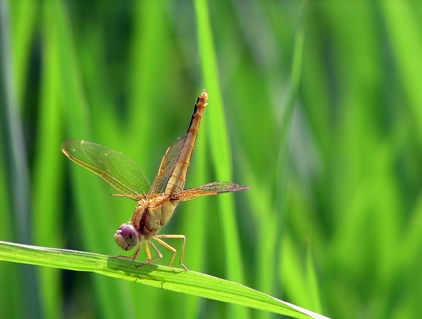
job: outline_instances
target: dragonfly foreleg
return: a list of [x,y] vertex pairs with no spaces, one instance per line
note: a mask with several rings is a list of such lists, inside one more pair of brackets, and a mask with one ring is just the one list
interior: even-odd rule
[[138,242],[134,255],[132,256],[119,255],[115,257],[112,258],[122,258],[134,260],[136,259],[142,246],[142,239]]
[[132,260],[135,260],[137,257],[142,246],[142,237],[141,237],[137,245],[136,250],[132,258]]

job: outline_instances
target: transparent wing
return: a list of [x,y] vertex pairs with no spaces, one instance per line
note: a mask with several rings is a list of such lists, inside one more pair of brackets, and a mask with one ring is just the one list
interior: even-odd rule
[[164,155],[161,162],[157,175],[154,180],[150,188],[149,192],[150,194],[159,193],[163,192],[172,173],[175,166],[179,159],[183,156],[183,152],[184,148],[183,147],[186,137],[186,135],[176,140],[173,144],[169,146]]
[[216,195],[221,193],[232,192],[236,192],[250,189],[249,187],[229,182],[222,182],[216,181],[218,182],[212,182],[207,184],[192,188],[186,189],[172,196],[173,199],[184,201],[192,199],[198,196],[203,196]]
[[128,157],[108,147],[102,145],[81,140],[72,139],[65,141],[62,145],[62,151],[69,159],[98,175],[118,191],[124,196],[136,200],[143,198],[149,187],[149,183],[141,168],[132,160]]

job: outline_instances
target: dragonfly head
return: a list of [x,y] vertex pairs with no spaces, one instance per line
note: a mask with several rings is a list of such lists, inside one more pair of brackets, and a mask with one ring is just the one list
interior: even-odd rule
[[137,245],[139,240],[138,235],[138,233],[133,225],[129,223],[125,224],[123,224],[119,227],[114,236],[114,238],[119,247],[126,251],[130,250]]

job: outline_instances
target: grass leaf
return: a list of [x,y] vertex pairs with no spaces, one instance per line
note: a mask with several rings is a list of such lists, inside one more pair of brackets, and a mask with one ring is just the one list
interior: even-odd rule
[[147,265],[137,268],[138,263],[129,259],[111,257],[106,255],[69,250],[35,246],[11,243],[0,241],[0,260],[78,271],[93,272],[107,276],[122,279],[155,287],[231,303],[290,316],[294,318],[327,318],[282,301],[250,288],[227,280],[192,271],[186,272],[182,269],[157,265]]

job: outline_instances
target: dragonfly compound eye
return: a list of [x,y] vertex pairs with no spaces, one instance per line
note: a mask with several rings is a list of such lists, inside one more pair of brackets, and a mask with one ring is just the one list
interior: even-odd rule
[[138,233],[133,225],[129,224],[122,224],[115,233],[114,238],[119,247],[126,251],[130,250],[137,245],[139,240],[138,237]]

